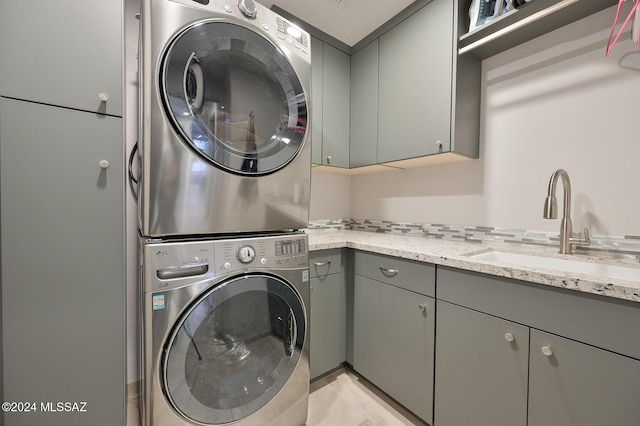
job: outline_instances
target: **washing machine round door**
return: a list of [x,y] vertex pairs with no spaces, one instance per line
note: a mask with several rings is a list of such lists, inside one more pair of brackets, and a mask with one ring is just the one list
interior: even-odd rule
[[201,22],[185,29],[169,44],[163,57],[160,81],[165,110],[177,134],[206,161],[218,167],[237,174],[256,176],[272,173],[286,166],[302,149],[307,131],[307,96],[291,62],[279,47],[253,29],[237,24],[216,20]]
[[189,420],[203,424],[222,424],[237,421],[255,412],[268,403],[284,386],[301,359],[306,330],[306,320],[303,303],[298,294],[288,283],[274,276],[261,274],[248,274],[227,281],[202,294],[181,317],[172,331],[164,348],[161,374],[165,394],[174,408]]

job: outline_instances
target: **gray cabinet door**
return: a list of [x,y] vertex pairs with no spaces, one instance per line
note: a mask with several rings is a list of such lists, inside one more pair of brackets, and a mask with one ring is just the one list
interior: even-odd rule
[[[78,0],[33,2],[18,0],[1,0],[0,8],[0,95],[25,100],[118,116],[123,114],[122,52],[123,46],[123,1]],[[102,92],[108,96],[107,102],[100,101],[99,96]]]
[[322,164],[333,166],[348,168],[349,164],[350,88],[350,57],[351,56],[324,42],[323,65],[323,128],[323,149]]
[[365,47],[351,56],[351,110],[350,133],[350,150],[349,163],[351,168],[377,164],[377,143],[378,137],[377,133],[378,107],[378,38]]
[[312,147],[312,164],[322,164],[323,120],[323,112],[322,108],[323,102],[323,67],[324,43],[315,37],[311,37],[311,44],[312,86],[311,101],[311,125]]
[[425,421],[431,424],[433,413],[433,381],[435,314],[435,303],[432,298],[363,277],[355,274],[354,284],[353,355],[353,367],[373,383]]
[[448,0],[434,0],[380,37],[379,69],[378,156],[379,163],[423,156],[450,150],[451,142],[452,74],[454,55],[453,31],[455,2]]
[[311,279],[310,352],[310,375],[312,379],[338,367],[344,363],[346,356],[346,288],[343,274],[339,273]]
[[[627,426],[640,424],[640,361],[570,340],[532,329],[531,334],[530,378],[528,426]],[[542,352],[542,347],[547,348],[547,354]]]
[[435,425],[442,426],[479,425],[506,426],[526,426],[527,411],[529,331],[527,327],[438,300],[437,305],[435,406],[434,407]]
[[[125,341],[124,200],[123,119],[27,102],[0,98],[0,178],[1,214],[4,401],[37,401],[37,413],[5,413],[5,423],[11,426],[57,424],[71,426],[109,426],[125,424]],[[86,412],[44,412],[39,403],[58,402],[86,402]],[[107,169],[99,166],[101,159],[109,162]]]

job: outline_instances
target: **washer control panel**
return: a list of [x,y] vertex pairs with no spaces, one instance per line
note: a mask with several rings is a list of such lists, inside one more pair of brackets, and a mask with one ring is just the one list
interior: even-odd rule
[[183,286],[187,283],[226,274],[253,269],[273,270],[295,268],[308,268],[308,236],[303,233],[293,233],[287,235],[234,238],[211,240],[173,241],[169,242],[150,239],[141,240],[140,251],[140,266],[144,279],[145,291],[167,290]]
[[214,272],[218,274],[251,268],[285,268],[308,267],[307,237],[306,233],[287,235],[249,238],[214,240],[214,255],[215,259]]

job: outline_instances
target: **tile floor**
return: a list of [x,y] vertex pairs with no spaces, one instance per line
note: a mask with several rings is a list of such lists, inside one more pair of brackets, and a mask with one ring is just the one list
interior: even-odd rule
[[424,424],[390,399],[376,388],[350,370],[340,370],[311,384],[309,403],[309,412],[306,426],[369,426],[420,425]]
[[[384,426],[425,425],[415,417],[394,402],[365,380],[350,370],[346,369],[341,369],[312,383],[310,388],[309,411],[306,426]],[[138,399],[134,397],[129,398],[127,426],[139,426],[138,415]]]

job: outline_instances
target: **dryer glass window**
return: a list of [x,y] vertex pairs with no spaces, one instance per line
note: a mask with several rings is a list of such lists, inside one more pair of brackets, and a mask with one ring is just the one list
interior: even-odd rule
[[306,330],[306,322],[303,305],[295,290],[288,284],[275,277],[255,274],[243,276],[214,287],[199,298],[177,324],[165,346],[163,365],[163,373],[165,393],[176,410],[197,423],[218,424],[233,422],[245,417],[256,411],[266,404],[281,390],[294,370],[301,356]]
[[258,33],[237,24],[211,21],[197,24],[186,29],[175,38],[166,51],[163,61],[161,78],[165,109],[179,135],[210,163],[235,173],[257,175],[272,173],[288,164],[302,148],[307,130],[307,100],[302,86],[291,64],[280,48]]

